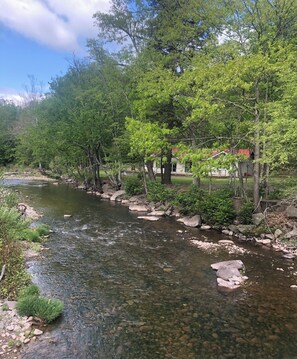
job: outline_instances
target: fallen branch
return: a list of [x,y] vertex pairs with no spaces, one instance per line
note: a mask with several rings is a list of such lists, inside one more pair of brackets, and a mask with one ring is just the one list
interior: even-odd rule
[[5,273],[5,271],[6,265],[4,264],[1,271],[0,280],[1,281]]

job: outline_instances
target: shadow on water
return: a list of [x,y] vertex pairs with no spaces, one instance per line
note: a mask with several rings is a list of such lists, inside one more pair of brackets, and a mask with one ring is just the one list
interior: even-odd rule
[[[249,253],[232,256],[225,251],[206,253],[191,244],[190,238],[201,238],[202,234],[196,229],[185,231],[183,227],[172,220],[166,219],[151,223],[141,221],[125,207],[100,200],[66,186],[32,182],[7,183],[20,191],[24,196],[28,196],[31,204],[44,213],[42,221],[49,224],[54,232],[46,243],[42,260],[29,261],[29,268],[34,282],[40,286],[44,294],[62,299],[66,303],[63,317],[49,327],[43,338],[32,344],[23,352],[23,359],[43,358],[68,359],[151,359],[172,358],[176,359],[207,358],[297,358],[297,308],[296,293],[288,287],[295,282],[293,262],[285,261],[272,251],[249,247]],[[241,258],[247,266],[248,284],[241,290],[226,297],[217,291],[215,274],[209,266],[216,261]],[[214,231],[202,233],[211,241],[218,241],[222,236]],[[62,216],[66,213],[73,215],[68,220]]]

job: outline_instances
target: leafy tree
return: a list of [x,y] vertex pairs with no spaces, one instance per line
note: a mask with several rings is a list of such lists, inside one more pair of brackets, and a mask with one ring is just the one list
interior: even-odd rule
[[12,103],[7,102],[2,100],[0,103],[0,165],[6,165],[12,162],[14,158],[14,153],[16,142],[15,133],[15,129],[18,116],[18,110],[16,106]]

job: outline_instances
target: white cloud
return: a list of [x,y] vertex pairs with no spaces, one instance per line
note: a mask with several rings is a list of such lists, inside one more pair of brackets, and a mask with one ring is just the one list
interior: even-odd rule
[[77,51],[79,48],[79,38],[95,36],[96,30],[93,25],[94,22],[92,18],[93,14],[98,11],[107,11],[109,7],[109,0],[1,0],[0,22],[21,34],[38,42],[54,48],[70,51]]

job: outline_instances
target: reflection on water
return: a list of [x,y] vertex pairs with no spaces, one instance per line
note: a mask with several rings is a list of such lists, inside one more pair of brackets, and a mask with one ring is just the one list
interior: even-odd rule
[[[47,335],[27,348],[23,355],[25,359],[41,358],[70,359],[101,359],[216,358],[297,358],[297,308],[296,293],[288,287],[295,283],[293,262],[285,261],[270,251],[250,247],[252,253],[241,255],[228,255],[225,251],[207,255],[188,241],[194,236],[200,239],[199,229],[180,233],[176,231],[184,228],[168,219],[148,223],[138,220],[136,215],[129,213],[127,208],[102,201],[65,186],[55,186],[51,184],[21,183],[9,183],[30,198],[30,203],[45,214],[42,221],[48,223],[54,231],[46,245],[47,250],[43,252],[44,258],[29,263],[33,279],[41,288],[44,294],[62,299],[66,303],[63,317],[49,328]],[[217,291],[215,274],[209,266],[216,261],[236,258],[242,259],[246,266],[249,279],[246,287],[238,292],[225,297]],[[203,232],[210,240],[217,241],[221,236],[214,232]],[[73,214],[69,220],[62,217],[65,213]]]

